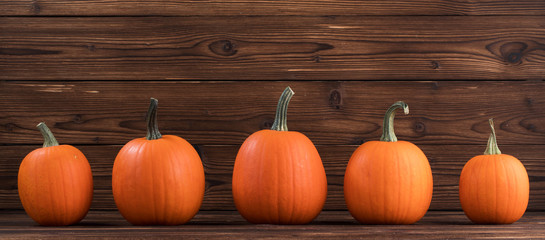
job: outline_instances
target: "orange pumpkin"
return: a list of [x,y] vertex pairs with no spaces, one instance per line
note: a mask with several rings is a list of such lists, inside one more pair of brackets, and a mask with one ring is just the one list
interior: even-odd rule
[[89,163],[83,153],[73,146],[67,145],[59,145],[57,141],[47,126],[42,122],[37,126],[40,130],[44,138],[43,148],[36,149],[27,155],[23,160],[20,166],[18,176],[18,185],[19,197],[26,212],[33,220],[42,225],[49,226],[58,226],[71,225],[77,223],[85,217],[90,207],[93,194],[93,182],[91,169]]
[[198,212],[204,196],[205,184],[204,172],[200,157],[194,148],[185,140],[179,137],[171,135],[161,135],[158,129],[157,120],[157,100],[152,98],[147,117],[147,138],[138,138],[127,143],[119,152],[114,163],[112,175],[112,184],[114,199],[119,211],[126,220],[135,225],[179,225],[187,222]]
[[525,212],[529,199],[529,179],[525,168],[521,162],[516,158],[510,155],[502,154],[498,147],[492,118],[489,122],[492,132],[489,138],[486,150],[483,155],[476,156],[468,161],[461,172],[459,186],[459,194],[461,205],[466,215],[471,221],[481,224],[507,224],[512,223],[520,219]]
[[344,180],[344,196],[349,211],[353,217],[361,223],[372,224],[411,224],[422,218],[428,210],[432,197],[433,185],[432,172],[428,161],[424,153],[414,144],[404,141],[397,141],[394,131],[393,124],[396,109],[403,108],[405,115],[409,112],[408,104],[401,102],[397,102],[388,109],[384,119],[383,133],[380,141],[370,141],[363,144],[354,152],[348,163]]
[[248,221],[254,223],[289,224],[304,224],[310,222],[320,213],[325,201],[327,193],[327,180],[320,156],[312,142],[304,134],[293,131],[288,131],[286,120],[288,103],[294,93],[288,86],[280,98],[277,109],[276,117],[271,130],[262,130],[254,133],[245,140],[237,155],[234,167],[232,183],[233,198],[238,211]]

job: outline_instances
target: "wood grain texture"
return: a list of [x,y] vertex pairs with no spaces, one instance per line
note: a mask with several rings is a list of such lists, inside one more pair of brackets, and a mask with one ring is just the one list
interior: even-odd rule
[[306,225],[288,225],[248,224],[237,212],[229,211],[221,211],[217,212],[201,211],[189,223],[179,226],[132,226],[122,218],[118,212],[108,211],[91,211],[85,219],[77,225],[66,227],[39,227],[21,211],[0,212],[0,235],[9,239],[57,239],[61,238],[110,239],[142,239],[146,238],[161,239],[210,239],[317,239],[468,239],[541,239],[545,237],[545,230],[541,227],[545,222],[545,218],[542,213],[526,213],[517,223],[506,225],[477,225],[471,224],[461,211],[451,212],[428,212],[418,223],[411,225],[360,225],[345,211],[323,212],[311,223]]
[[36,128],[37,123],[45,121],[61,143],[74,144],[124,144],[132,139],[145,136],[145,116],[151,96],[159,99],[159,126],[162,133],[181,136],[193,144],[205,145],[216,144],[240,144],[252,133],[271,126],[273,121],[278,98],[286,86],[290,85],[295,92],[288,110],[288,129],[305,133],[316,145],[358,145],[365,141],[380,139],[383,117],[387,108],[396,101],[403,100],[409,104],[410,115],[397,114],[395,125],[398,138],[420,144],[486,144],[489,133],[488,118],[495,118],[499,144],[545,144],[545,82],[355,82],[351,81],[345,82],[207,82],[107,81],[88,82],[72,81],[53,82],[43,81],[0,81],[0,144],[42,144],[42,136]]
[[[430,210],[461,210],[458,198],[458,184],[460,172],[467,161],[472,157],[484,153],[485,145],[421,145],[422,150],[426,153],[431,165],[434,178],[434,192]],[[201,210],[235,210],[231,193],[231,179],[234,162],[239,146],[234,145],[224,146],[217,146],[205,145],[197,147],[202,159],[205,171],[206,183],[206,188],[204,200]],[[111,191],[111,170],[116,155],[122,145],[105,145],[103,146],[77,146],[86,156],[91,164],[94,178],[94,194],[92,209],[105,210],[116,210]],[[515,156],[520,159],[527,169],[531,185],[529,211],[543,211],[545,207],[545,145],[530,145],[526,146],[512,145],[500,145],[502,152]],[[352,153],[359,146],[329,146],[319,145],[317,147],[322,159],[328,180],[328,196],[324,210],[346,210],[343,194],[343,182],[346,165]],[[0,146],[0,152],[4,153],[0,161],[0,209],[22,209],[17,193],[17,173],[19,165],[25,155],[39,146]]]
[[74,17],[36,18],[0,17],[0,80],[153,80],[176,79],[201,80],[331,80],[462,79],[533,79],[541,80],[545,78],[545,17],[541,16],[363,16],[318,17],[290,16],[257,16],[226,17],[211,16],[207,17],[100,17],[96,18]]
[[80,0],[76,1],[66,0],[2,0],[0,4],[0,15],[7,16],[54,16],[58,15],[67,16],[79,16],[122,15],[141,16],[158,15],[167,16],[208,15],[308,15],[316,16],[331,15],[545,15],[545,1],[539,0],[506,1],[496,0],[463,0],[459,1],[451,0],[420,0],[416,1],[398,0],[379,1],[341,0],[315,0],[311,1],[295,0],[268,0],[256,1],[222,0],[199,1],[177,0]]

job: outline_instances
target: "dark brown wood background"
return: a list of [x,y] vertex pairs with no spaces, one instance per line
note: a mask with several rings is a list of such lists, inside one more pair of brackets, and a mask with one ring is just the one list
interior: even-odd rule
[[460,172],[466,161],[484,151],[489,132],[488,118],[495,118],[500,147],[503,152],[518,157],[527,168],[531,182],[530,211],[545,211],[545,25],[545,0],[506,1],[492,0],[455,1],[451,0],[385,1],[336,0],[290,1],[266,0],[257,2],[225,0],[201,1],[81,0],[0,0],[0,209],[22,209],[17,193],[17,170],[23,157],[41,144],[41,136],[34,125],[45,120],[62,144],[71,144],[83,151],[90,161],[95,181],[94,210],[115,210],[111,191],[111,168],[118,150],[131,139],[145,135],[144,117],[150,97],[159,98],[159,117],[162,133],[181,136],[193,144],[202,157],[207,179],[205,199],[201,210],[233,210],[230,181],[234,158],[241,143],[252,133],[272,125],[277,98],[288,84],[296,93],[290,105],[288,121],[290,129],[304,133],[315,143],[322,157],[328,178],[329,190],[325,210],[345,210],[342,188],[344,171],[350,155],[362,142],[379,139],[384,111],[395,101],[404,100],[410,105],[411,115],[398,114],[395,126],[399,139],[411,141],[421,147],[428,156],[434,176],[434,194],[430,210],[460,210],[457,185]]

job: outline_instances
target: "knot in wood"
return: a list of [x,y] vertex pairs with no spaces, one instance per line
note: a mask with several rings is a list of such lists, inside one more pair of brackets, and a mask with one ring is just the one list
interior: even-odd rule
[[91,44],[89,45],[87,45],[87,49],[92,52],[96,50],[95,45]]
[[336,90],[332,90],[330,94],[329,101],[330,105],[336,108],[337,109],[341,109],[342,107],[342,97],[341,93],[338,90],[334,89]]
[[355,138],[352,142],[351,144],[360,145],[366,142],[366,139],[362,138]]
[[507,62],[512,63],[517,63],[521,61],[525,50],[528,48],[528,44],[527,44],[523,42],[510,42],[503,44],[500,48],[500,52],[502,56]]
[[532,107],[534,102],[534,100],[533,99],[528,97],[528,98],[525,99],[526,103],[526,104],[528,107]]
[[233,43],[229,40],[221,40],[213,42],[209,45],[209,49],[214,53],[223,56],[231,56],[236,54],[238,50],[236,48],[236,44]]
[[420,133],[424,133],[426,129],[426,127],[424,123],[419,121],[417,122],[416,122],[414,127],[415,131],[415,132]]
[[274,122],[274,119],[267,118],[269,119],[265,119],[261,124],[260,129],[270,129],[272,126]]
[[224,44],[223,49],[225,52],[230,52],[232,51],[234,47],[232,43],[230,41],[226,41]]
[[73,120],[74,123],[83,123],[82,116],[81,114],[75,114]]
[[36,1],[38,0],[33,0],[31,4],[30,9],[34,14],[39,14],[41,10],[41,8],[38,2]]
[[3,126],[5,126],[5,130],[8,132],[13,132],[13,131],[16,126],[16,125],[12,123],[8,123]]
[[438,61],[431,61],[431,65],[432,69],[439,69],[440,67],[440,65]]

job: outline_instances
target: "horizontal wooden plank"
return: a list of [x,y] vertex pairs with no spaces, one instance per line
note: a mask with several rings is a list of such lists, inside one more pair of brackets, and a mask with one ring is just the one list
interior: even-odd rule
[[[422,150],[427,154],[432,168],[434,179],[434,192],[430,210],[461,210],[458,198],[458,187],[459,175],[464,165],[470,158],[483,153],[485,147],[480,145],[421,145]],[[231,179],[234,162],[239,146],[234,145],[224,146],[215,146],[208,145],[197,147],[202,157],[206,179],[206,190],[202,210],[235,210],[231,194]],[[78,146],[87,157],[91,165],[94,177],[95,191],[92,209],[115,210],[115,205],[111,191],[111,168],[121,145],[106,145],[104,146]],[[545,145],[506,145],[500,147],[504,153],[513,155],[520,159],[527,169],[531,184],[529,211],[542,211],[545,207]],[[349,158],[357,146],[325,146],[319,145],[317,148],[321,155],[328,179],[328,196],[324,210],[345,210],[346,206],[344,202],[343,191],[344,172]],[[17,193],[17,173],[19,165],[24,156],[38,146],[0,146],[3,155],[0,159],[0,209],[22,209]]]
[[316,16],[331,15],[545,15],[545,1],[539,0],[506,1],[496,0],[477,0],[473,1],[467,0],[458,1],[452,0],[424,0],[410,1],[406,0],[370,1],[338,0],[315,0],[311,1],[295,0],[273,0],[251,1],[220,0],[202,1],[176,0],[154,0],[150,1],[138,0],[81,0],[77,1],[65,0],[50,0],[46,1],[24,0],[2,0],[0,4],[0,15],[7,16],[54,16],[58,15],[67,16],[80,16],[121,15],[138,16],[160,15],[167,16],[208,15],[308,15]]
[[35,124],[45,120],[61,143],[72,144],[124,144],[130,140],[145,135],[145,116],[151,96],[159,99],[159,125],[162,133],[182,136],[193,144],[205,145],[216,144],[241,144],[251,133],[272,126],[278,97],[287,85],[291,86],[295,93],[288,110],[288,129],[304,133],[316,144],[352,145],[380,138],[383,118],[386,109],[396,101],[403,100],[410,105],[410,115],[397,114],[395,125],[399,139],[409,140],[417,144],[474,144],[485,145],[490,131],[488,124],[488,118],[495,118],[499,144],[545,144],[545,82],[403,82],[310,82],[306,81],[282,82],[167,82],[147,81],[89,82],[85,81],[55,82],[42,81],[30,82],[0,81],[0,144],[41,144],[43,140]]
[[473,79],[545,79],[545,18],[541,16],[381,16],[305,17],[297,16],[211,17],[109,17],[87,18],[58,17],[50,18],[34,17],[30,18],[6,17],[0,18],[0,80],[153,80],[176,79],[206,80],[326,80]]
[[505,225],[472,225],[461,211],[451,212],[441,211],[429,212],[417,223],[410,225],[358,225],[347,211],[322,212],[312,223],[305,225],[289,225],[249,224],[235,211],[221,211],[217,212],[201,211],[188,223],[182,226],[132,226],[122,218],[118,211],[91,211],[83,221],[75,226],[63,227],[44,227],[38,226],[27,216],[21,210],[16,212],[0,212],[0,234],[4,237],[10,239],[50,239],[69,238],[102,239],[140,239],[144,238],[177,239],[181,236],[185,239],[301,239],[456,239],[516,239],[521,238],[540,239],[545,237],[545,231],[542,227],[545,218],[541,212],[527,213],[516,223]]

